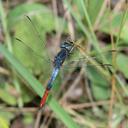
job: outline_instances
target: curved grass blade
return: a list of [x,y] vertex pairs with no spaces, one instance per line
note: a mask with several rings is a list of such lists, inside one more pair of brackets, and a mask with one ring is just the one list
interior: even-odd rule
[[[33,89],[41,98],[42,94],[42,93],[44,90],[43,85],[42,87],[41,83],[38,82],[35,77],[32,76],[30,72],[28,72],[28,70],[24,67],[23,66],[8,50],[3,46],[2,45],[1,43],[0,45],[0,52],[4,55],[7,60],[18,73],[28,82],[31,88],[33,88]],[[50,98],[52,99],[48,102],[48,104],[55,113],[57,115],[58,119],[59,119],[69,128],[79,128],[78,126],[72,119],[62,108],[57,102],[54,98]]]

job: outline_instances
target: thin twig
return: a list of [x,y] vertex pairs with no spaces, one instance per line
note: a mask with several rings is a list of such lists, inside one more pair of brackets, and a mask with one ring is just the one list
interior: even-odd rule
[[39,128],[39,126],[42,114],[43,109],[40,109],[37,114],[37,119],[36,117],[34,128]]
[[74,68],[71,72],[66,75],[66,77],[60,87],[60,91],[57,91],[59,92],[54,95],[57,97],[61,97],[59,96],[63,93],[61,92],[64,91],[64,88],[69,80],[71,79],[71,74],[72,74],[74,70]]
[[93,27],[95,31],[96,30],[97,30],[99,26],[99,24],[104,13],[106,8],[107,2],[109,0],[104,0],[104,3],[103,3],[99,13],[97,17]]
[[26,107],[22,108],[12,107],[3,107],[5,108],[1,107],[0,110],[4,111],[13,112],[18,112],[18,113],[20,112],[24,113],[28,112],[35,113],[37,112],[39,108],[35,107]]
[[[85,79],[85,85],[87,94],[90,102],[91,102],[92,106],[93,113],[96,115],[97,111],[96,113],[97,110],[97,107],[94,102],[94,100],[92,94],[91,88],[89,86],[87,79]],[[86,78],[86,77],[85,76],[85,78]]]
[[[114,99],[115,95],[115,88],[114,90],[115,86],[115,79],[114,74],[113,74],[111,82],[111,92],[110,103],[108,115],[108,128],[111,128],[112,127],[111,122],[113,110]],[[113,35],[112,24],[111,25],[112,21],[112,18],[111,15],[109,20],[111,21],[109,25],[110,29],[110,33],[111,41],[112,49],[116,49]],[[112,53],[112,61],[114,68],[115,66],[115,60],[116,56],[113,55],[116,55]],[[110,4],[111,4],[109,1],[109,11],[110,9]]]
[[68,96],[72,91],[73,89],[74,91],[74,89],[78,84],[84,72],[83,68],[82,68],[79,74],[78,75],[78,76],[72,84],[68,90],[61,99],[60,102],[65,101]]
[[75,40],[75,33],[73,21],[72,17],[70,13],[64,4],[64,8],[66,12],[66,15],[65,16],[68,22],[68,26],[71,37],[72,40]]
[[93,107],[93,105],[98,106],[102,106],[106,105],[104,106],[109,105],[110,101],[110,100],[107,101],[99,101],[91,103],[87,103],[75,104],[70,104],[66,105],[69,107],[67,108],[74,109],[79,109],[77,110],[81,109]]
[[6,69],[2,67],[0,67],[0,74],[1,74],[9,76],[10,74],[10,72]]

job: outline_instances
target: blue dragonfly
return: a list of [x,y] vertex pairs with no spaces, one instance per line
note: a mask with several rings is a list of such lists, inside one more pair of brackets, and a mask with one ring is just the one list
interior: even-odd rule
[[69,41],[66,41],[62,43],[60,47],[61,49],[59,53],[55,56],[54,61],[54,66],[52,74],[50,80],[49,80],[45,91],[40,104],[40,107],[43,107],[46,101],[48,94],[51,89],[53,85],[52,84],[54,80],[55,80],[62,65],[65,60],[69,55],[71,51],[72,51],[74,46],[73,42]]
[[[54,58],[53,64],[53,68],[51,76],[47,84],[45,91],[43,95],[40,103],[40,107],[43,107],[45,105],[48,95],[50,91],[53,86],[53,82],[54,82],[64,62],[76,47],[79,47],[81,50],[82,48],[78,46],[80,45],[77,45],[72,41],[68,39],[69,40],[66,40],[61,43],[60,50]],[[38,52],[37,52],[30,47],[32,46],[26,45],[26,43],[21,40],[18,38],[17,37],[17,41],[22,43],[19,44],[22,44],[29,48],[34,53],[41,58],[47,61],[48,63],[50,59],[47,59],[46,57],[38,55]],[[71,66],[70,65],[70,63],[73,68],[72,64],[73,62],[74,61],[75,61],[79,63],[81,66],[81,62],[80,64],[81,61],[83,65],[83,61],[88,62],[88,59],[84,57],[82,58],[80,58],[76,60],[70,61],[67,65]],[[32,26],[36,32],[38,37],[40,38],[39,34],[38,33],[38,32],[35,25],[34,24],[31,19],[27,16],[27,18],[30,23],[31,25],[32,23]],[[112,65],[111,64],[107,64],[101,63],[99,65],[108,67]],[[92,59],[96,59],[97,57],[95,56],[93,57],[92,58]],[[109,51],[109,53],[112,52],[114,51]],[[41,41],[42,43],[42,40],[40,39]],[[45,45],[44,46],[45,48]]]

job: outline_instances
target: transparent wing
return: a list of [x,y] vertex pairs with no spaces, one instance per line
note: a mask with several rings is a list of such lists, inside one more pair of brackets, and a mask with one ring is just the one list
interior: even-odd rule
[[24,44],[24,48],[25,46],[28,50],[29,51],[36,55],[37,56],[41,59],[43,60],[41,61],[48,61],[46,62],[51,63],[51,60],[49,58],[45,58],[48,56],[44,55],[41,55],[36,52],[38,51],[35,51],[35,50],[30,47],[32,46],[26,45],[28,44],[23,41],[17,38],[14,38],[18,41],[16,42],[20,44],[16,44],[18,45],[22,47],[23,47]]
[[50,74],[52,70],[52,63],[51,61],[46,59],[45,56],[46,58],[45,54],[39,55],[34,51],[33,50],[31,47],[27,46],[28,45],[24,42],[18,39],[13,39],[15,40],[13,44],[13,50],[15,55],[23,65],[29,69],[30,71],[36,75],[42,74],[46,74],[43,76],[48,76],[46,77],[50,76]]
[[[46,53],[46,56],[45,61],[47,58],[48,62],[51,58],[50,58],[48,53],[47,50],[46,50],[45,49],[47,49],[46,44],[45,37],[46,39],[45,34],[42,33],[39,29],[38,24],[35,25],[34,21],[33,23],[33,19],[32,21],[30,17],[26,15],[26,17],[25,15],[26,21],[28,23],[26,23],[29,27],[30,25],[30,31],[32,31],[32,33],[38,42],[35,43],[39,46],[37,46],[38,48],[34,50],[38,55],[38,50],[39,52],[41,47],[42,49],[46,51],[44,52]],[[45,57],[44,55],[43,58]]]
[[[86,57],[81,55],[79,56],[77,55],[77,51],[75,54],[75,51],[73,56],[72,54],[69,58],[70,59],[66,61],[63,66],[62,70],[64,74],[68,74],[69,70],[72,72],[76,71],[78,72],[83,68],[85,69],[85,73],[87,78],[89,78],[89,80],[91,80],[96,84],[102,85],[104,86],[108,86],[110,81],[111,81],[111,69],[113,68],[112,63],[112,54],[116,52],[116,54],[119,53],[115,50],[106,50],[108,51],[104,51],[100,53],[96,54],[93,52],[92,54],[88,54],[88,56]],[[108,60],[108,63],[104,63],[104,62],[100,56],[99,54],[103,54]],[[73,78],[71,79],[75,79],[77,78]],[[72,58],[71,56],[72,56],[74,57]]]
[[[86,66],[93,66],[100,67],[98,66],[105,67],[111,67],[112,65],[112,54],[118,51],[114,50],[106,50],[108,51],[104,51],[102,52],[97,54],[93,53],[90,55],[89,54],[85,56],[84,56],[77,52],[76,53],[74,52],[71,56],[70,55],[71,59],[69,57],[69,60],[67,60],[67,63],[66,61],[63,67],[66,69],[70,68],[74,68],[84,66],[88,67]],[[107,58],[108,62],[109,63],[105,63],[102,59],[100,55],[101,54],[105,57]]]
[[[33,23],[30,23],[30,19],[28,17],[24,17],[24,19],[19,22],[15,27],[15,33],[14,37],[18,37],[13,39],[13,48],[15,56],[21,61],[24,65],[25,66],[34,73],[37,74],[39,74],[43,72],[50,75],[51,70],[50,70],[52,67],[52,62],[49,57],[48,54],[47,48],[45,46],[47,45],[43,42],[45,42],[45,34],[43,33],[40,35],[39,36],[33,25]],[[47,76],[46,74],[45,76]]]

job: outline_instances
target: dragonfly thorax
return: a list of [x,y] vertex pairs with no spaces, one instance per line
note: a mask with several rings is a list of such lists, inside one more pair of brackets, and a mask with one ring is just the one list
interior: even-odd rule
[[63,48],[61,48],[61,50],[56,56],[54,60],[54,66],[60,68],[65,60],[69,54],[69,51],[67,49]]
[[70,53],[73,49],[74,45],[73,42],[69,41],[65,41],[62,43],[61,44],[60,48],[63,49],[64,48],[65,49]]

